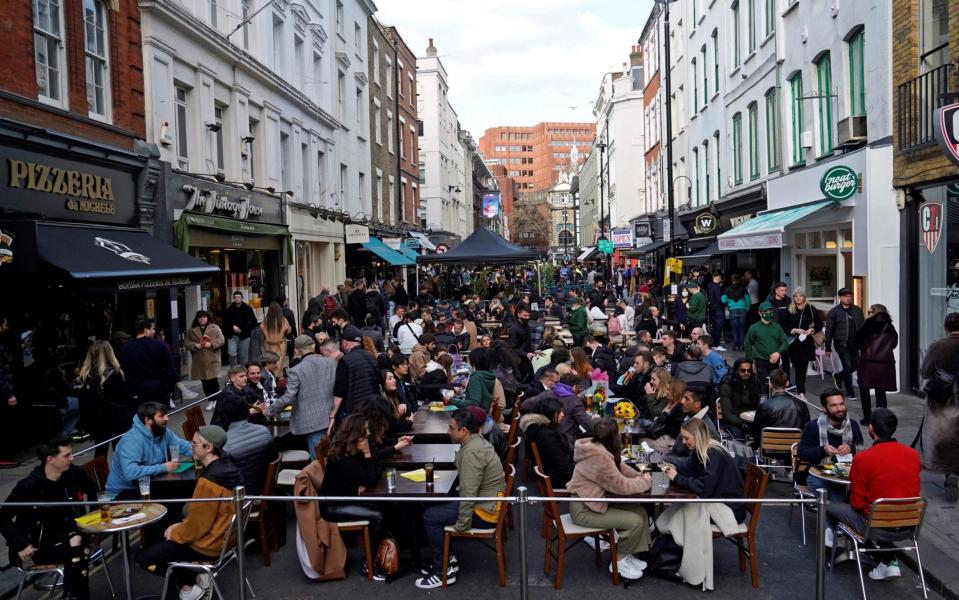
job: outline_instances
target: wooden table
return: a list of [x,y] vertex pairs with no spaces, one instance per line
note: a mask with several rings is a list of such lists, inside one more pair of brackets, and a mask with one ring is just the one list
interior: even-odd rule
[[454,460],[456,451],[460,448],[459,444],[445,443],[447,444],[431,443],[422,444],[416,443],[414,437],[414,443],[400,452],[381,461],[384,467],[391,466],[401,470],[411,470],[422,467],[428,463],[432,463],[435,469],[444,469],[455,468]]
[[413,414],[413,426],[410,434],[414,436],[414,445],[418,442],[426,442],[449,443],[448,426],[452,412],[438,412],[430,411],[428,406],[423,406]]
[[[638,494],[627,496],[616,496],[618,497],[635,497],[639,498],[660,497],[667,499],[673,498],[674,499],[695,498],[698,496],[686,487],[676,484],[670,481],[662,471],[653,471],[649,473],[652,478],[652,487],[648,491]],[[642,471],[639,464],[629,462],[628,465],[635,469]],[[615,496],[614,494],[607,494],[611,496]]]
[[376,485],[363,491],[360,496],[381,497],[397,496],[416,497],[429,497],[448,496],[456,480],[457,474],[456,470],[434,470],[434,485],[431,490],[427,489],[425,482],[421,483],[414,482],[402,476],[402,472],[408,472],[408,470],[397,471],[396,478],[396,487],[393,491],[388,489],[385,474]]
[[[161,504],[153,503],[141,504],[137,503],[110,505],[110,511],[117,511],[127,507],[132,508],[139,508],[135,514],[143,514],[145,518],[141,518],[125,523],[117,523],[113,520],[107,521],[98,520],[88,525],[80,525],[80,529],[89,533],[107,535],[115,533],[120,533],[125,588],[127,600],[133,599],[129,554],[129,532],[156,522],[163,518],[167,513],[166,507]],[[91,514],[99,514],[99,508]]]

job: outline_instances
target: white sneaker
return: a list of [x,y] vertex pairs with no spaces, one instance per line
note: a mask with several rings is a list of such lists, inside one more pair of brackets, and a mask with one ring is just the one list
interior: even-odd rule
[[[595,550],[596,546],[596,538],[592,537],[586,537],[584,540],[587,545],[592,549]],[[606,540],[600,540],[600,551],[603,552],[609,551],[610,545]]]
[[[640,579],[643,573],[631,560],[631,556],[627,555],[617,561],[617,568],[619,575],[627,579],[633,580]],[[612,573],[613,564],[610,562],[609,572]]]
[[191,400],[197,398],[199,394],[187,387],[184,382],[178,382],[177,387],[181,393],[181,397],[185,400]]
[[201,573],[197,575],[196,581],[198,586],[205,590],[209,590],[211,586],[211,578],[209,574],[205,573]]
[[715,352],[716,351],[724,352],[728,350],[724,347],[720,345],[714,348]]
[[181,600],[198,600],[203,597],[206,593],[206,591],[198,585],[194,585],[186,591],[182,590],[178,593]]
[[216,405],[216,401],[209,401],[206,406],[205,409],[207,411],[212,411],[215,409]]
[[825,546],[828,548],[832,548],[834,544],[835,539],[834,532],[832,528],[827,527],[825,531]]
[[648,564],[644,561],[632,555],[627,555],[625,558],[630,560],[635,567],[640,571],[644,571],[647,568]]
[[881,563],[868,573],[869,578],[873,580],[880,581],[901,576],[898,560],[893,560],[888,565]]

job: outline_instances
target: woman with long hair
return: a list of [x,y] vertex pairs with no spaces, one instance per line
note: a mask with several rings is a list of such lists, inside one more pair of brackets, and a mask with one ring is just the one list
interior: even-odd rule
[[271,372],[278,379],[282,378],[287,354],[287,338],[291,330],[289,323],[284,316],[281,305],[273,301],[269,306],[264,319],[260,326],[263,337],[263,351],[270,351],[276,353],[280,360],[271,368]]
[[389,411],[388,427],[386,433],[393,435],[411,430],[413,425],[412,423],[413,415],[408,412],[408,408],[406,404],[400,401],[399,394],[399,382],[394,373],[388,370],[381,371],[381,383],[383,390],[383,396],[388,407]]
[[646,403],[650,417],[654,419],[664,411],[671,402],[672,398],[671,388],[673,379],[668,370],[664,367],[657,367],[652,370],[649,382],[645,384]]
[[585,351],[582,347],[576,346],[570,350],[571,364],[573,371],[581,378],[581,389],[586,389],[590,384],[590,378],[592,370],[592,365]]
[[220,390],[218,377],[221,366],[221,353],[220,349],[225,343],[225,337],[221,330],[212,320],[209,312],[205,310],[198,310],[190,327],[185,336],[184,345],[191,354],[191,379],[200,380],[204,394],[208,397]]
[[805,401],[806,381],[809,362],[815,360],[815,343],[812,335],[822,329],[822,321],[818,311],[808,303],[805,291],[801,288],[796,288],[793,292],[791,302],[788,307],[783,328],[791,341],[787,350],[789,361],[795,369],[795,380],[798,395]]
[[[604,498],[607,493],[619,496],[628,496],[643,493],[651,488],[651,478],[621,462],[622,443],[617,422],[612,418],[604,418],[593,426],[592,437],[576,440],[573,452],[575,464],[572,476],[566,487],[572,498]],[[647,564],[632,555],[649,550],[650,537],[648,516],[642,504],[628,504],[572,500],[569,505],[570,515],[574,524],[583,527],[606,529],[615,529],[618,534],[617,548],[620,556],[617,567],[620,574],[629,579],[639,579]]]
[[647,430],[648,435],[653,440],[649,443],[656,449],[662,452],[668,452],[672,447],[676,439],[679,435],[680,427],[683,422],[684,418],[681,402],[687,391],[686,383],[677,379],[671,379],[669,387],[669,402],[660,414],[656,416],[652,424]]
[[875,390],[876,406],[885,408],[887,404],[886,391],[896,391],[896,364],[893,350],[898,346],[898,334],[886,307],[881,304],[873,304],[869,308],[863,327],[856,333],[855,344],[860,350],[857,375],[863,412],[861,424],[868,425],[871,413],[871,403],[870,390]]
[[[76,380],[80,390],[80,403],[84,429],[90,432],[95,442],[99,443],[122,434],[128,430],[137,405],[128,392],[122,369],[109,342],[104,340],[97,340],[90,346],[82,363]],[[96,448],[95,456],[104,456],[108,455],[109,445],[105,444]]]

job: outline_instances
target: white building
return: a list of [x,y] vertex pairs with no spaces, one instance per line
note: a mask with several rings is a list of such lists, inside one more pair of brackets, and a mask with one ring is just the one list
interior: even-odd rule
[[421,191],[421,223],[434,232],[444,232],[463,239],[473,231],[472,208],[472,196],[467,194],[468,190],[467,181],[471,181],[470,155],[462,140],[456,113],[449,101],[447,74],[430,37],[430,44],[426,51],[426,56],[417,58],[418,115],[423,124],[419,147]]

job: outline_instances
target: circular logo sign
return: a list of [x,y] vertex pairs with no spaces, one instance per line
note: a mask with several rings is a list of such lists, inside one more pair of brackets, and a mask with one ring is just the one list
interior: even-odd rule
[[438,254],[442,254],[447,252],[449,247],[445,244],[438,244],[437,243],[435,252]]
[[820,187],[823,194],[827,199],[836,200],[844,200],[849,198],[857,191],[858,185],[858,177],[854,170],[846,166],[839,165],[828,169],[823,175],[820,182]]
[[712,213],[703,213],[696,217],[693,228],[696,233],[701,235],[713,232],[717,227],[717,219]]

